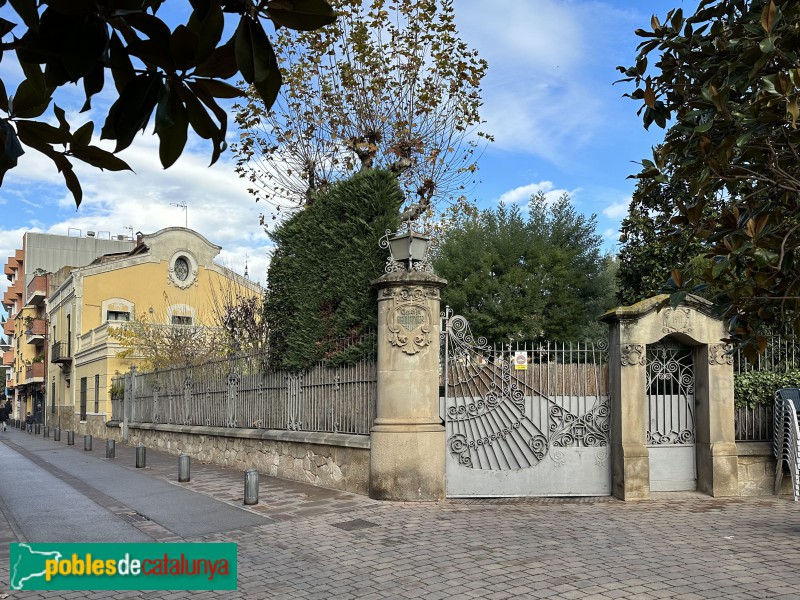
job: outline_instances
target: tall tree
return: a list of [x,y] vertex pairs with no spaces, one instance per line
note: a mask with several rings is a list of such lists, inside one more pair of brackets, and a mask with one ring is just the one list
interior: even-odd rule
[[639,182],[633,196],[628,212],[621,225],[620,250],[618,254],[619,265],[616,273],[618,302],[626,306],[661,292],[666,288],[674,270],[683,272],[697,270],[692,265],[700,261],[704,246],[698,238],[691,236],[691,232],[685,228],[678,228],[670,222],[677,202],[687,203],[691,200],[685,185],[677,184],[666,184],[643,190],[646,184]]
[[450,229],[436,251],[434,266],[437,273],[449,281],[443,292],[442,302],[471,321],[473,329],[496,343],[512,338],[524,340],[576,340],[595,334],[594,320],[614,303],[613,262],[601,253],[601,236],[597,234],[595,216],[587,217],[576,212],[567,194],[549,205],[541,193],[531,197],[526,217],[517,205],[483,211],[477,217],[465,219],[459,228]]
[[[765,331],[777,324],[790,321],[800,333],[800,263],[797,258],[800,241],[800,166],[798,118],[800,114],[800,71],[797,67],[800,48],[800,4],[794,0],[701,0],[694,14],[685,19],[682,9],[671,10],[663,23],[654,15],[648,30],[636,30],[643,39],[634,66],[618,68],[636,88],[628,96],[643,103],[639,110],[646,128],[654,122],[667,130],[663,144],[654,149],[652,160],[643,160],[643,193],[664,182],[688,185],[691,197],[685,202],[675,202],[675,222],[706,242],[712,261],[699,280],[718,287],[716,298],[723,316],[730,320],[732,338],[740,341],[751,355],[766,347]],[[673,302],[679,302],[692,288],[694,282],[676,273]],[[720,198],[725,204],[719,212],[705,210]]]
[[476,171],[474,130],[480,125],[480,83],[488,66],[459,37],[454,22],[453,0],[423,0],[412,2],[393,0],[331,0],[338,15],[336,23],[321,30],[297,32],[280,30],[275,37],[276,54],[285,68],[284,85],[272,112],[266,111],[261,99],[249,89],[246,103],[240,109],[236,120],[244,131],[237,149],[240,174],[252,183],[251,192],[277,209],[302,206],[314,199],[314,192],[366,168],[386,168],[398,174],[407,197],[416,197],[426,208],[434,198],[453,198],[459,195]]
[[[171,29],[157,14],[164,0],[11,0],[8,7],[23,23],[21,34],[14,22],[0,18],[0,57],[18,61],[23,77],[14,94],[7,94],[6,81],[0,80],[0,174],[0,185],[5,174],[16,166],[26,147],[50,157],[79,206],[83,194],[71,161],[78,160],[97,168],[115,171],[131,168],[123,160],[91,143],[95,125],[91,120],[72,132],[64,110],[53,102],[55,92],[65,84],[83,82],[85,101],[81,111],[90,110],[92,97],[103,90],[107,71],[113,78],[116,100],[109,109],[99,137],[116,141],[115,153],[129,147],[137,133],[147,127],[155,110],[155,132],[159,138],[159,157],[164,168],[171,166],[183,152],[189,128],[212,143],[212,164],[226,147],[227,115],[217,100],[242,96],[241,90],[223,81],[240,74],[269,109],[281,85],[281,72],[260,19],[270,19],[277,28],[314,29],[333,22],[335,17],[326,0],[190,0],[191,11],[186,22]],[[231,38],[221,44],[227,14],[238,15],[238,25]],[[45,122],[43,116],[52,102],[58,127]]]
[[395,176],[385,170],[371,170],[332,185],[326,192],[319,192],[313,204],[283,221],[271,234],[276,247],[269,266],[265,309],[269,325],[270,363],[281,368],[303,369],[324,358],[337,360],[349,357],[363,334],[375,327],[377,319],[377,296],[370,289],[370,282],[382,274],[386,257],[379,247],[379,240],[386,230],[395,230],[398,225],[398,211],[404,199]]

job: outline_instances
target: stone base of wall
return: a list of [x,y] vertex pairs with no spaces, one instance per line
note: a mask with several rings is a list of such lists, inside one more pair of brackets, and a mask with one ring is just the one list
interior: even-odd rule
[[[758,496],[773,495],[776,469],[776,461],[772,455],[772,442],[737,442],[739,490],[739,496]],[[790,475],[784,475],[782,483],[781,494],[792,494]]]
[[[255,469],[264,474],[364,495],[368,494],[370,441],[368,436],[306,432],[247,429],[230,429],[213,427],[130,423],[129,444],[158,449],[175,455],[186,453],[196,460],[242,470]],[[109,427],[109,431],[120,429]]]

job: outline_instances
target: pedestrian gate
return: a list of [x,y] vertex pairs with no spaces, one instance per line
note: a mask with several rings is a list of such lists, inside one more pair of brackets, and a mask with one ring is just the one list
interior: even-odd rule
[[493,348],[482,338],[474,339],[466,318],[455,315],[447,308],[443,315],[442,331],[443,365],[443,410],[446,428],[446,453],[447,495],[451,497],[558,496],[564,495],[589,496],[610,495],[609,440],[610,413],[607,379],[607,343],[555,344],[511,344]]
[[650,469],[650,491],[684,491],[696,489],[694,373],[692,349],[665,338],[660,342],[647,346],[646,358],[648,419],[647,440]]

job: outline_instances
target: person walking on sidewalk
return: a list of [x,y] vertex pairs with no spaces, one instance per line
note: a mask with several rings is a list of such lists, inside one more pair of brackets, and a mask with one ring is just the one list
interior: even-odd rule
[[30,411],[28,412],[25,420],[26,426],[26,428],[28,432],[33,432],[34,418]]
[[0,423],[4,432],[6,431],[6,425],[9,418],[9,414],[8,410],[7,405],[0,405]]

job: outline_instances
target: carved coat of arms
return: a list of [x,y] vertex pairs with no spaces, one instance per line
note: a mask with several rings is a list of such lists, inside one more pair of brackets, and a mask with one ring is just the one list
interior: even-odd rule
[[418,353],[429,345],[431,341],[430,334],[432,326],[431,314],[425,303],[425,296],[422,289],[412,289],[404,288],[394,298],[394,305],[388,314],[387,325],[390,332],[389,339],[390,344],[398,347],[406,354],[413,355]]

